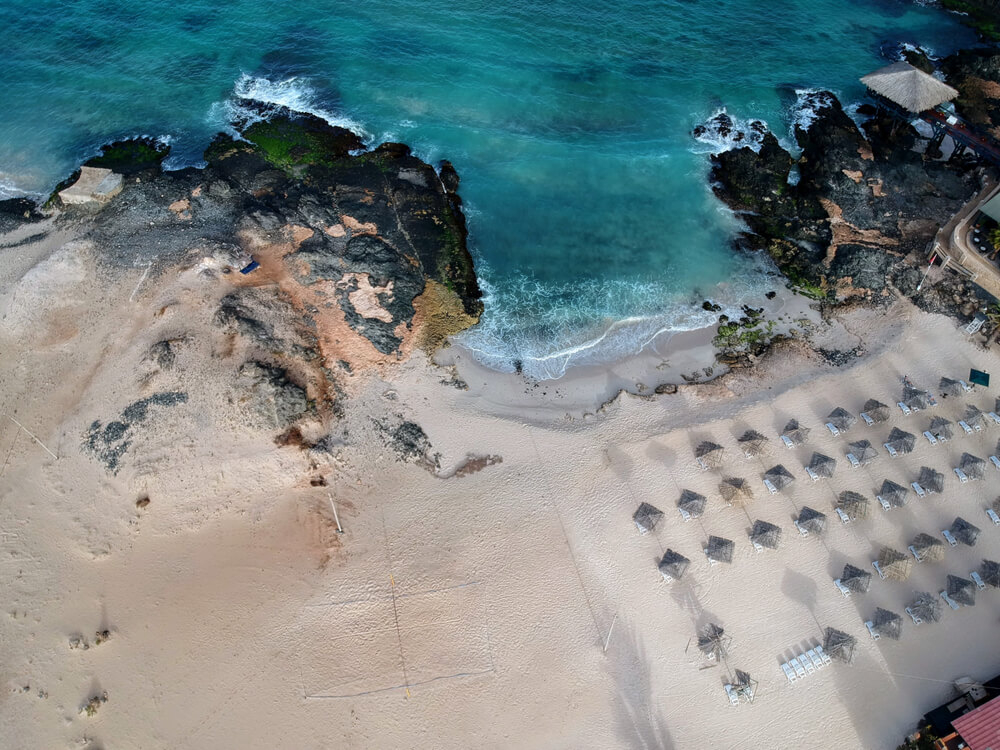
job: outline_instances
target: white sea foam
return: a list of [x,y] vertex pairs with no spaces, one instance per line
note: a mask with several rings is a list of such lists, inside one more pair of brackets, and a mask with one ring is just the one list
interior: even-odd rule
[[806,131],[816,122],[820,110],[832,105],[832,96],[827,90],[807,89],[795,89],[796,102],[793,106],[790,114],[791,126],[791,132],[794,136],[796,126]]
[[764,136],[768,129],[767,122],[757,119],[743,119],[730,115],[724,107],[718,110],[705,122],[694,129],[692,133],[695,140],[704,145],[691,148],[696,153],[708,153],[717,154],[737,148],[748,146],[756,152],[760,150]]
[[23,188],[21,181],[5,173],[0,172],[0,200],[7,200],[13,198],[24,198],[37,199],[45,197],[43,193]]

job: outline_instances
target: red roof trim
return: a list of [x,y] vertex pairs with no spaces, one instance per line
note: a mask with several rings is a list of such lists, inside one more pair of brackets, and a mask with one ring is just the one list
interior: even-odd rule
[[953,720],[952,724],[971,750],[1000,750],[1000,697],[997,697],[964,715]]

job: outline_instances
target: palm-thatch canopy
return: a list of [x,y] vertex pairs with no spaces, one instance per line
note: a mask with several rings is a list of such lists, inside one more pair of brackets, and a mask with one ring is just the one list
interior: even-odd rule
[[976,588],[974,583],[969,579],[953,575],[948,575],[946,589],[949,597],[958,603],[967,606],[975,606],[975,594]]
[[907,454],[913,451],[916,443],[916,435],[902,430],[898,428],[893,428],[888,437],[886,445],[891,446],[898,454]]
[[752,678],[750,674],[744,671],[737,669],[735,672],[735,677],[732,686],[737,694],[752,703],[754,698],[758,682]]
[[903,390],[903,396],[902,400],[904,404],[912,410],[921,410],[926,409],[931,405],[930,395],[925,391],[914,388],[910,386],[905,386]]
[[884,499],[892,507],[903,507],[907,501],[908,488],[898,484],[891,480],[885,479],[879,491],[878,495]]
[[935,536],[924,533],[921,533],[916,535],[912,541],[911,545],[919,556],[921,561],[940,561],[944,556],[944,545],[942,540]]
[[959,467],[964,474],[970,479],[981,479],[985,476],[986,464],[985,460],[968,453],[963,453],[959,463]]
[[733,541],[720,537],[710,535],[705,550],[706,555],[712,560],[719,562],[731,563],[733,556],[735,546]]
[[967,405],[963,420],[971,427],[981,429],[986,426],[985,416],[982,411],[973,405]]
[[845,663],[851,663],[856,645],[856,639],[849,634],[834,628],[829,627],[825,629],[823,649],[831,658],[837,659]]
[[676,552],[671,549],[667,549],[658,565],[658,569],[665,577],[669,577],[673,579],[680,579],[690,564],[690,560],[681,554]]
[[779,545],[781,536],[781,528],[771,523],[761,520],[756,520],[750,532],[749,537],[752,542],[771,549],[777,549]]
[[[992,503],[992,509],[1000,515],[1000,496]],[[998,454],[1000,454],[1000,450],[998,450]]]
[[747,457],[755,457],[761,455],[766,452],[767,448],[768,438],[755,430],[750,429],[746,431],[742,436],[738,438],[738,442]]
[[878,454],[876,450],[868,440],[859,440],[848,444],[849,452],[863,465],[869,464],[877,458]]
[[718,468],[721,466],[724,450],[722,446],[710,441],[703,441],[695,448],[695,457],[700,460],[706,466],[710,468]]
[[887,421],[890,416],[890,411],[887,405],[875,399],[870,399],[865,402],[862,411],[867,415],[876,423],[881,423]]
[[939,621],[942,613],[941,599],[927,592],[918,592],[914,599],[909,603],[909,608],[917,617],[926,622],[935,622]]
[[949,396],[960,396],[963,391],[961,384],[956,380],[951,379],[947,377],[942,377],[938,386],[938,390],[943,394]]
[[830,457],[820,453],[814,452],[809,462],[808,466],[813,472],[822,477],[829,478],[833,476],[836,464],[836,460]]
[[928,431],[932,433],[938,440],[950,440],[953,436],[953,423],[944,417],[937,416],[930,420]]
[[815,534],[822,534],[825,528],[826,520],[826,515],[805,505],[801,510],[797,521],[800,526]]
[[677,507],[684,510],[693,517],[699,517],[704,514],[707,501],[705,496],[688,489],[684,489],[677,503]]
[[950,528],[951,534],[961,543],[971,547],[975,545],[978,537],[981,532],[979,528],[960,517],[957,516]]
[[911,556],[902,553],[892,548],[884,547],[880,552],[878,558],[878,562],[882,572],[888,580],[900,581],[906,580],[910,574],[912,568],[913,560]]
[[664,513],[654,506],[643,501],[633,515],[633,519],[641,533],[646,533],[654,530],[659,522],[663,517]]
[[905,62],[897,62],[864,76],[859,80],[871,91],[911,113],[916,114],[926,111],[954,98],[958,95],[958,91],[943,82]]
[[848,563],[849,564],[845,564],[841,578],[841,583],[847,587],[852,591],[859,594],[864,594],[869,590],[872,575],[867,572]]
[[698,647],[701,652],[711,659],[721,660],[727,657],[732,638],[726,634],[724,628],[714,623],[710,623],[701,629],[698,635]]
[[872,618],[873,629],[880,635],[895,640],[899,640],[902,632],[902,618],[897,614],[879,607],[876,610]]
[[844,511],[852,520],[866,519],[869,511],[869,500],[864,496],[856,492],[850,491],[842,491],[838,498],[837,507]]
[[782,436],[788,439],[796,445],[800,445],[805,443],[811,428],[801,426],[797,420],[791,419],[785,426],[782,432]]
[[989,560],[983,560],[980,570],[980,576],[986,584],[995,588],[1000,588],[1000,563]]
[[794,477],[783,465],[779,464],[769,469],[764,475],[764,479],[768,480],[779,490],[785,489],[795,481]]
[[747,505],[753,501],[754,497],[748,482],[745,479],[737,477],[725,477],[719,485],[719,491],[723,499],[727,504],[739,507]]
[[857,420],[852,414],[842,407],[837,407],[827,416],[827,420],[835,426],[837,430],[843,432],[849,429]]
[[939,493],[943,492],[944,482],[944,475],[930,467],[922,466],[917,481],[921,488],[930,493]]

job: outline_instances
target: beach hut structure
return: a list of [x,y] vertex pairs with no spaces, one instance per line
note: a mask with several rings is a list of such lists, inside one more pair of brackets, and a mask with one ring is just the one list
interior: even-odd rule
[[974,405],[968,404],[963,417],[963,421],[975,430],[980,431],[986,426],[986,419],[984,413]]
[[918,477],[917,482],[924,491],[928,493],[939,493],[943,492],[944,484],[944,475],[930,467],[922,466]]
[[708,659],[721,661],[727,657],[732,638],[726,634],[724,628],[714,623],[709,623],[699,631],[697,644],[699,649]]
[[888,421],[890,414],[890,410],[887,405],[875,399],[870,399],[865,402],[862,411],[875,423],[882,423]]
[[705,548],[705,553],[709,560],[718,563],[718,562],[731,563],[733,556],[735,546],[733,541],[721,537],[713,536],[709,536],[708,542]]
[[960,517],[956,517],[950,528],[951,535],[959,542],[971,547],[975,546],[978,537],[981,532],[979,528]]
[[855,593],[862,594],[867,593],[870,587],[872,575],[867,572],[848,563],[849,564],[845,564],[841,578],[841,583]]
[[910,603],[908,608],[911,613],[924,622],[939,622],[942,612],[941,599],[927,592],[918,592],[914,599]]
[[641,534],[645,534],[656,529],[657,525],[663,517],[664,513],[654,506],[643,501],[633,515],[633,519]]
[[914,388],[910,386],[904,386],[902,402],[911,410],[915,411],[927,409],[931,404],[931,396],[925,391]]
[[857,421],[856,417],[842,407],[836,407],[827,417],[827,421],[835,426],[839,432],[845,432]]
[[886,442],[887,450],[890,448],[899,454],[907,454],[913,451],[916,443],[916,435],[902,430],[898,428],[893,428],[888,437]]
[[796,479],[783,465],[779,464],[772,467],[763,475],[765,480],[769,481],[779,492],[792,484]]
[[864,519],[868,517],[869,507],[869,500],[861,494],[851,491],[842,491],[838,498],[837,507],[843,511],[852,520]]
[[948,575],[946,589],[948,596],[957,603],[966,606],[975,606],[975,595],[976,587],[972,580],[954,575]]
[[985,476],[986,464],[985,460],[967,453],[963,453],[960,460],[958,468],[965,474],[967,478],[975,480],[981,479]]
[[755,430],[750,429],[746,431],[743,435],[738,438],[738,442],[747,458],[751,458],[759,456],[766,452],[768,445],[768,438]]
[[860,79],[874,99],[884,106],[896,111],[901,110],[910,115],[915,115],[934,108],[958,96],[958,91],[932,76],[905,62],[896,62],[873,72]]
[[860,464],[867,465],[871,463],[877,458],[878,454],[876,450],[868,440],[861,440],[848,443],[848,453],[854,456]]
[[943,542],[940,538],[924,533],[920,533],[915,536],[911,543],[910,549],[920,562],[933,562],[940,561],[944,556],[945,551]]
[[807,467],[812,470],[812,472],[821,477],[832,478],[836,464],[836,460],[830,457],[820,453],[814,452]]
[[986,585],[996,588],[1000,588],[1000,563],[990,560],[983,560],[980,570],[980,576]]
[[950,440],[953,436],[953,423],[944,417],[939,416],[932,418],[927,429],[937,440],[942,441]]
[[732,506],[743,507],[751,503],[754,498],[753,494],[748,482],[745,479],[737,477],[725,477],[719,485],[719,491],[723,499],[727,504]]
[[826,519],[825,514],[805,505],[801,510],[797,522],[799,527],[805,529],[809,532],[814,534],[821,535],[825,529]]
[[681,494],[676,506],[687,513],[692,517],[696,518],[703,515],[707,501],[705,496],[688,489],[684,489]]
[[891,480],[885,479],[877,495],[880,497],[892,507],[903,507],[907,501],[908,488],[898,484]]
[[938,390],[944,395],[956,397],[962,395],[963,389],[959,381],[951,379],[947,377],[942,377],[938,386]]
[[682,578],[682,577],[690,564],[690,560],[684,556],[668,548],[665,552],[661,560],[658,565],[658,569],[665,580],[669,581]]
[[761,520],[756,520],[749,534],[750,541],[756,546],[757,545],[771,549],[777,549],[779,545],[781,537],[781,528],[771,523]]
[[735,677],[731,686],[738,697],[742,698],[748,702],[753,703],[758,682],[751,677],[749,673],[741,670],[735,670]]
[[724,450],[722,446],[710,441],[703,441],[695,448],[695,456],[700,466],[704,469],[717,469],[721,467]]
[[848,664],[852,661],[856,644],[856,639],[849,634],[831,627],[827,627],[824,634],[824,641],[823,648],[824,652],[832,658]]
[[871,618],[872,628],[878,635],[897,640],[901,637],[902,629],[902,618],[897,614],[879,607]]
[[801,426],[796,419],[791,419],[785,426],[782,432],[782,437],[787,439],[795,445],[801,445],[805,443],[811,430],[809,428]]
[[909,576],[912,569],[913,558],[894,549],[887,547],[883,547],[879,554],[878,559],[879,566],[883,574],[887,580],[900,581],[906,580]]

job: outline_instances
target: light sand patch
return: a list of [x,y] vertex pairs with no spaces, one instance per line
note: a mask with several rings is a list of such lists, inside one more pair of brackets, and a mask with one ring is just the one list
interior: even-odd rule
[[369,274],[363,273],[350,273],[344,275],[338,284],[343,287],[349,286],[353,282],[357,283],[357,288],[348,294],[348,300],[358,314],[366,318],[379,320],[390,324],[393,319],[391,313],[381,305],[378,295],[386,295],[392,300],[393,280],[388,281],[386,285],[380,287],[372,286]]
[[378,230],[375,224],[371,222],[361,222],[350,216],[345,214],[341,216],[342,223],[355,235],[377,235]]
[[326,228],[325,232],[329,235],[336,238],[343,237],[347,234],[343,224],[338,223]]

